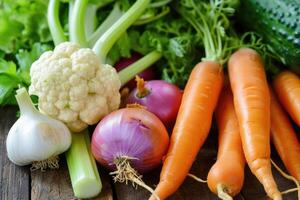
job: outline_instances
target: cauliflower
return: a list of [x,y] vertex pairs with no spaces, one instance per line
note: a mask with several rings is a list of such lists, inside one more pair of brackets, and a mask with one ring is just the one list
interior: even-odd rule
[[96,123],[107,114],[119,107],[120,101],[120,95],[119,90],[121,86],[120,79],[115,69],[109,65],[101,63],[98,57],[91,49],[85,48],[81,48],[77,45],[69,42],[59,44],[53,51],[44,52],[39,59],[32,64],[30,72],[31,78],[31,85],[29,89],[29,93],[39,96],[39,101],[38,105],[40,110],[46,114],[52,117],[62,121],[74,132],[78,132],[84,129],[88,126]]

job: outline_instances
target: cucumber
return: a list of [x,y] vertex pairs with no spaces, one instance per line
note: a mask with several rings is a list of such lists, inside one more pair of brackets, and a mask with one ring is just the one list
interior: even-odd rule
[[293,68],[300,68],[300,0],[240,0],[241,4],[237,14],[237,19],[240,24],[250,31],[254,31],[263,37],[264,41],[272,47],[275,51],[275,52],[281,56],[281,60],[287,65]]

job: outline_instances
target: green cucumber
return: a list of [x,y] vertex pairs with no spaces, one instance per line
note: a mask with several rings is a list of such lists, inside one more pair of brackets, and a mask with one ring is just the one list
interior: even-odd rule
[[280,56],[282,61],[287,65],[293,68],[300,68],[300,0],[241,0],[241,6],[238,12],[237,19],[241,25],[250,30],[250,31],[254,31],[263,37],[264,41],[271,46],[276,53]]

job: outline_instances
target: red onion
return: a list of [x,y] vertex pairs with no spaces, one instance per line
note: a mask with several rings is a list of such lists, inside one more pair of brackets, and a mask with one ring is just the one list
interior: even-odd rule
[[158,166],[162,162],[162,158],[165,154],[168,148],[169,138],[166,129],[160,120],[154,115],[146,110],[139,108],[124,108],[113,112],[107,116],[99,123],[94,131],[92,139],[92,151],[97,161],[106,167],[111,170],[115,169],[114,160],[123,156],[134,158],[131,162],[133,167],[138,171],[142,173],[146,172]]
[[129,95],[127,102],[128,104],[137,103],[141,105],[146,107],[147,110],[153,113],[160,118],[163,123],[164,123],[166,127],[170,128],[174,125],[177,115],[181,103],[182,95],[182,91],[176,86],[172,84],[162,80],[154,80],[146,82],[141,78],[137,77],[136,79],[137,83],[137,87]]
[[[141,55],[137,53],[133,53],[131,57],[129,58],[123,58],[118,61],[114,66],[115,67],[117,71],[119,71],[123,69],[132,64],[138,60],[142,57]],[[151,80],[155,78],[155,73],[153,67],[150,67],[148,68],[139,74],[139,76],[143,78],[145,80]],[[127,83],[124,87],[128,87],[130,90],[134,88],[135,86],[135,82],[133,78],[132,80]]]
[[144,109],[138,108],[124,108],[113,112],[107,116],[99,123],[94,131],[91,144],[92,152],[97,161],[110,170],[116,170],[110,174],[115,175],[114,180],[122,182],[129,180],[145,188],[155,195],[153,190],[142,181],[141,176],[137,173],[144,173],[155,168],[161,164],[163,156],[166,154],[169,142],[169,136],[163,124],[155,115]]

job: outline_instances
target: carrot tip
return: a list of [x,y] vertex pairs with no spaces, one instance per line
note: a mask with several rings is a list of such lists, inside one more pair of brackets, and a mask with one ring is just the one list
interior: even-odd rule
[[217,193],[219,198],[223,200],[233,200],[233,198],[229,195],[227,190],[228,190],[225,185],[221,184],[218,184],[217,187]]

